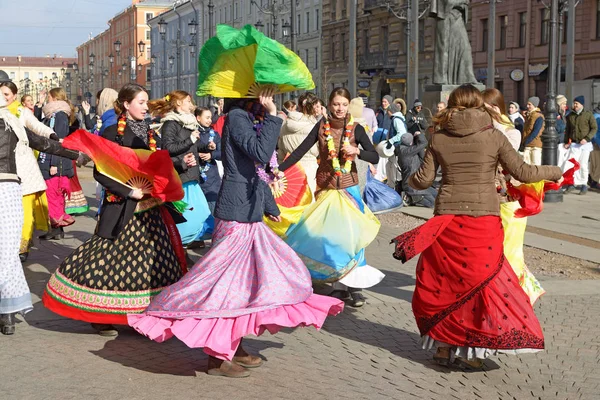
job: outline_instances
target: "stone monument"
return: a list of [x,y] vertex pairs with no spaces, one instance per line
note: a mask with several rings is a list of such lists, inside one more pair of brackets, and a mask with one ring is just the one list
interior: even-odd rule
[[468,15],[469,0],[431,0],[430,16],[436,20],[433,74],[433,84],[425,86],[425,92],[422,98],[425,108],[433,109],[441,101],[448,102],[449,94],[458,86],[465,84],[473,84],[482,90],[486,87],[479,85],[475,77],[473,70],[472,52],[466,28],[466,23]]

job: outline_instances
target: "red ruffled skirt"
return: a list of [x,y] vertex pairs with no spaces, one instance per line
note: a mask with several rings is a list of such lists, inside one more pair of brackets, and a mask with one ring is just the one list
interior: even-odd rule
[[396,246],[394,257],[405,262],[421,252],[416,271],[417,281],[412,303],[413,312],[421,335],[448,345],[465,348],[480,348],[493,350],[544,349],[543,332],[527,296],[519,284],[519,280],[503,254],[503,241],[504,235],[500,218],[493,216],[478,217],[443,215],[433,218],[423,225],[394,239]]

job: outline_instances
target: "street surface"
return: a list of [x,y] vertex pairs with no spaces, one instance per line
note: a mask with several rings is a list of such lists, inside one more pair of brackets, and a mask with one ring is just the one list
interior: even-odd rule
[[[485,361],[485,371],[469,373],[437,366],[432,359],[432,353],[421,350],[410,303],[414,284],[415,260],[403,265],[392,258],[389,240],[401,232],[389,225],[383,225],[378,238],[367,250],[368,263],[386,272],[385,281],[365,293],[369,303],[359,310],[347,307],[340,316],[329,318],[322,330],[303,328],[245,340],[246,345],[268,360],[263,367],[253,370],[250,378],[238,380],[206,376],[206,357],[200,349],[190,349],[176,339],[161,344],[150,341],[127,327],[120,327],[118,338],[99,337],[87,323],[64,319],[46,310],[39,301],[46,282],[64,257],[91,235],[95,226],[94,211],[77,218],[77,222],[66,230],[65,240],[37,243],[24,267],[35,301],[35,309],[19,324],[15,336],[0,336],[0,399],[7,399],[232,399],[476,399],[598,399],[600,391],[599,371],[600,367],[600,280],[545,279],[541,283],[548,292],[535,306],[546,336],[546,351],[520,356],[497,356]],[[600,194],[591,192],[586,196],[565,197],[565,204],[547,207],[547,213],[536,217],[536,226],[551,230],[561,226],[560,212],[568,213],[569,235],[600,241],[598,224],[581,223],[582,213],[590,214],[591,207],[584,204],[600,204]],[[91,204],[95,205],[93,180],[88,166],[79,170],[81,182]],[[586,248],[586,259],[599,256],[600,249],[581,245]]]

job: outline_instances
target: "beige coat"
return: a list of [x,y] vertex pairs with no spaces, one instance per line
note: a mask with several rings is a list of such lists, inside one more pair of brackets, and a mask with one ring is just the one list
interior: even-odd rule
[[[299,112],[293,111],[288,114],[288,118],[284,120],[278,142],[278,159],[281,163],[289,152],[290,155],[304,140],[318,121],[314,116],[305,115]],[[316,190],[316,174],[318,166],[317,159],[319,153],[317,144],[315,144],[302,158],[299,162],[304,169],[310,189],[314,194]]]
[[436,200],[434,212],[437,215],[446,214],[478,216],[491,215],[499,216],[500,207],[495,180],[498,163],[516,179],[525,183],[531,183],[543,180],[555,181],[561,179],[562,173],[560,167],[527,165],[502,132],[494,128],[491,117],[484,111],[477,109],[467,109],[454,113],[449,122],[432,136],[423,163],[418,171],[409,178],[409,184],[417,190],[423,190],[431,186],[435,178],[438,167],[442,169],[442,183]]

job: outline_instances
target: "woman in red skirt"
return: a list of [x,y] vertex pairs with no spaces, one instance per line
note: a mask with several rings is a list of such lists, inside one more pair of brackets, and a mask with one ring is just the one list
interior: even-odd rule
[[423,225],[394,239],[396,246],[394,256],[404,262],[421,253],[416,270],[417,281],[412,303],[413,310],[423,341],[423,349],[438,347],[434,359],[443,366],[453,364],[466,369],[477,369],[483,366],[482,359],[499,352],[511,353],[539,351],[545,347],[542,330],[527,296],[521,288],[517,277],[503,254],[503,233],[496,187],[494,179],[498,163],[514,177],[524,183],[546,180],[562,181],[560,168],[552,166],[533,166],[525,163],[503,134],[493,127],[492,115],[486,110],[481,93],[473,85],[462,85],[451,93],[447,109],[433,119],[439,128],[433,136],[421,167],[408,181],[414,189],[423,190],[431,186],[439,166],[442,171],[442,183],[435,205],[435,217]]

